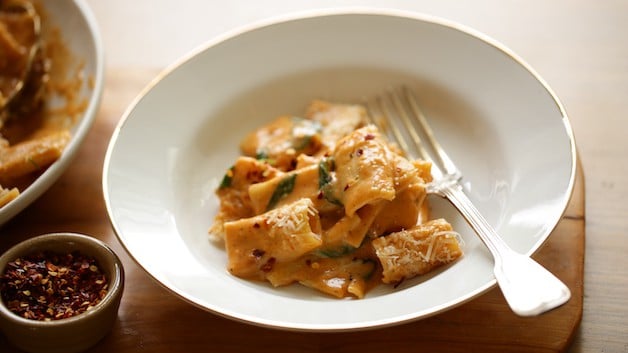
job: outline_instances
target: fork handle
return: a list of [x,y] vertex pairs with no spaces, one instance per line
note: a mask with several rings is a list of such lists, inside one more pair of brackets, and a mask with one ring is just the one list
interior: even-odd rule
[[457,183],[452,183],[439,188],[437,193],[449,200],[459,211],[489,249],[494,258],[494,274],[498,284],[506,300],[513,312],[521,316],[534,316],[557,307],[568,301],[571,295],[570,291],[566,285],[545,268],[528,256],[517,253],[508,246],[480,213],[464,192],[461,185]]

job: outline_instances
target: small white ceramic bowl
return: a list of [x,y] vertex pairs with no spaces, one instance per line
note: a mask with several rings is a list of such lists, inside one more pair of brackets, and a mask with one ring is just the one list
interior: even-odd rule
[[[78,106],[84,105],[84,109],[78,116],[74,117],[74,125],[70,128],[71,138],[59,159],[50,166],[27,187],[21,191],[20,195],[6,205],[0,208],[0,226],[15,216],[34,201],[54,183],[68,167],[78,151],[95,119],[99,107],[104,85],[104,51],[102,39],[95,18],[86,2],[82,0],[66,0],[44,1],[34,1],[42,10],[42,29],[44,36],[54,36],[57,30],[65,49],[69,51],[69,56],[61,55],[58,62],[53,62],[51,69],[51,76],[56,80],[62,80],[69,79],[81,71],[83,76],[83,82],[77,90],[74,103]],[[51,94],[48,98],[48,105],[55,108],[64,103],[63,98],[58,95]]]
[[26,256],[35,252],[49,250],[61,254],[77,251],[86,256],[94,258],[105,275],[109,284],[107,293],[102,300],[91,309],[77,315],[62,319],[47,321],[40,321],[21,317],[9,310],[4,300],[0,300],[0,329],[11,343],[18,348],[27,352],[38,353],[68,353],[84,351],[98,342],[109,332],[117,317],[118,310],[124,287],[124,272],[122,264],[119,258],[105,243],[92,237],[84,235],[71,233],[53,233],[34,237],[24,241],[14,246],[0,256],[0,274],[4,274],[8,263],[19,257]]

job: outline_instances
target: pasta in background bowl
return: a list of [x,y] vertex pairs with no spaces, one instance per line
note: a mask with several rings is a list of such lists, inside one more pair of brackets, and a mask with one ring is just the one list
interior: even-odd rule
[[[40,19],[41,37],[41,56],[45,59],[34,61],[28,77],[43,76],[32,95],[34,81],[29,78],[19,96],[9,108],[2,110],[0,121],[0,226],[16,215],[35,200],[55,182],[70,164],[93,122],[100,102],[104,80],[104,53],[100,36],[95,20],[87,5],[81,0],[57,0],[53,1],[31,0],[6,1],[5,6],[32,5]],[[21,30],[11,31],[12,26],[6,24],[15,21],[9,13],[3,20],[4,40],[10,42],[15,38],[19,39]],[[2,70],[4,83],[8,71]],[[3,55],[7,55],[6,50],[3,43]],[[29,110],[22,114],[25,106]],[[4,89],[2,96],[7,95]]]
[[390,86],[405,84],[416,92],[437,136],[464,174],[465,187],[471,199],[512,248],[527,255],[535,252],[549,236],[564,211],[572,191],[575,167],[575,146],[569,122],[559,101],[538,75],[507,49],[478,33],[447,21],[409,13],[363,10],[302,14],[260,23],[210,42],[168,68],[135,100],[116,129],[108,148],[103,173],[103,186],[107,209],[115,232],[126,250],[148,274],[179,297],[212,313],[248,323],[280,329],[312,331],[342,331],[388,326],[432,316],[472,299],[495,285],[490,254],[454,209],[440,198],[430,198],[432,218],[446,218],[465,241],[464,256],[453,264],[393,286],[378,286],[359,299],[340,300],[297,285],[274,288],[269,283],[248,281],[230,274],[225,265],[228,261],[223,244],[211,241],[207,232],[220,208],[213,191],[219,186],[225,171],[238,157],[238,143],[251,131],[283,114],[300,115],[312,99],[359,104]]

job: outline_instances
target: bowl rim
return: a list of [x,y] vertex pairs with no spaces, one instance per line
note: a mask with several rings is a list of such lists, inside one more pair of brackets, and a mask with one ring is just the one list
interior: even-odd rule
[[36,244],[40,246],[55,243],[68,243],[73,242],[88,246],[94,249],[104,256],[111,258],[113,266],[113,272],[108,280],[109,285],[108,290],[104,298],[91,309],[85,312],[70,317],[57,320],[44,321],[24,318],[10,311],[6,305],[3,299],[0,298],[0,316],[4,317],[9,321],[24,326],[35,326],[43,328],[47,327],[56,326],[71,325],[78,321],[83,321],[103,311],[112,304],[116,304],[116,300],[123,290],[124,284],[124,268],[120,259],[117,255],[107,244],[100,240],[87,235],[77,233],[65,232],[43,234],[33,237],[16,244],[0,255],[0,273],[3,274],[7,263],[14,260],[18,256],[31,253],[30,248]]
[[[187,62],[207,50],[215,46],[250,32],[264,28],[289,22],[333,16],[361,15],[393,17],[433,23],[458,31],[480,40],[504,53],[531,74],[551,96],[553,101],[561,113],[572,142],[572,152],[575,157],[576,151],[574,134],[565,108],[558,96],[545,79],[527,62],[513,50],[501,42],[485,33],[463,23],[440,16],[417,11],[407,10],[388,7],[360,6],[341,6],[336,8],[324,8],[300,10],[272,16],[247,23],[220,33],[199,44],[186,52],[158,72],[138,93],[127,106],[116,126],[110,142],[115,141],[120,130],[131,113],[141,100],[161,81]],[[575,181],[575,166],[572,177]],[[109,154],[109,148],[107,148],[106,158]],[[107,157],[104,164],[107,165]]]
[[95,62],[93,79],[90,84],[92,91],[88,100],[88,105],[82,114],[82,118],[74,126],[75,130],[70,139],[60,158],[51,165],[35,180],[24,189],[17,198],[0,208],[0,227],[17,215],[46,191],[49,187],[53,185],[71,163],[76,155],[95,119],[100,106],[104,89],[105,77],[105,51],[102,36],[95,16],[85,0],[70,0],[84,19],[94,44]]

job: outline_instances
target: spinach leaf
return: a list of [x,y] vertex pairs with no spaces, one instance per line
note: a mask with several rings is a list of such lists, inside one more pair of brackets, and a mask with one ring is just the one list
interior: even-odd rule
[[233,179],[234,172],[235,166],[231,166],[228,170],[223,177],[218,189],[222,189],[230,187],[232,183]]
[[300,118],[298,117],[293,117],[292,137],[292,146],[296,151],[300,151],[305,149],[309,146],[312,141],[313,137],[318,134],[322,131],[322,125],[318,121]]
[[371,279],[377,268],[377,264],[375,260],[371,259],[363,259],[357,261],[362,261],[363,264],[369,264],[370,266],[370,268],[367,273],[366,273],[362,275],[363,279],[368,281],[369,280]]
[[336,248],[320,249],[315,251],[315,254],[320,257],[329,258],[335,258],[350,254],[356,250],[357,249],[349,245],[343,245]]
[[323,158],[319,163],[318,172],[319,170],[319,189],[321,189],[328,184],[332,182],[333,179],[331,175],[331,171],[333,164],[333,159],[329,157],[327,158]]
[[323,197],[329,202],[342,208],[343,204],[334,194],[332,183],[334,179],[331,173],[334,168],[334,161],[332,157],[328,157],[322,159],[319,163],[319,189],[322,193]]
[[261,150],[261,149],[257,151],[256,150],[256,154],[255,158],[258,160],[264,160],[269,158],[267,152],[265,150]]
[[266,208],[268,210],[274,208],[281,199],[291,193],[294,189],[297,175],[295,172],[291,174],[286,176],[279,182],[270,199]]

